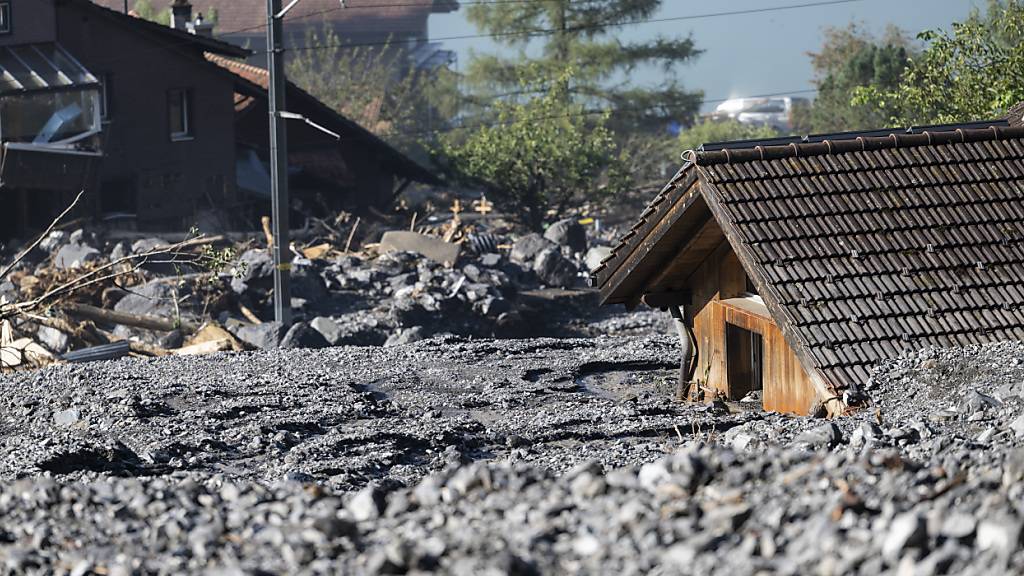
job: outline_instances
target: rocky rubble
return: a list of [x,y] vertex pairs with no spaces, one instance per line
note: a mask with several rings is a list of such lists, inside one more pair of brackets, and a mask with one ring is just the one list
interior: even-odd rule
[[1024,563],[1024,344],[1013,343],[949,350],[929,350],[882,364],[865,387],[874,404],[859,414],[833,422],[768,414],[732,406],[680,405],[667,400],[675,377],[676,345],[670,337],[495,341],[442,337],[390,348],[334,348],[316,351],[276,351],[68,366],[0,377],[0,567],[10,573],[399,573],[436,571],[457,574],[1009,574]]
[[[131,351],[148,355],[152,350],[173,352],[198,343],[192,334],[205,324],[216,323],[217,336],[231,338],[230,347],[256,349],[402,345],[440,334],[498,338],[586,336],[604,333],[632,333],[664,329],[668,321],[653,314],[640,315],[639,324],[617,311],[596,309],[596,294],[585,286],[586,270],[607,255],[611,231],[589,239],[585,228],[574,220],[562,220],[551,225],[544,234],[466,234],[462,245],[412,232],[387,232],[411,250],[423,243],[423,252],[389,250],[383,243],[350,254],[325,242],[296,253],[292,263],[291,286],[295,325],[286,330],[272,322],[273,263],[269,251],[256,240],[230,242],[222,238],[217,246],[233,248],[235,256],[215,273],[197,267],[149,259],[112,286],[95,285],[70,297],[70,301],[141,318],[158,319],[181,327],[164,331],[76,316],[58,304],[52,308],[60,323],[37,324],[23,316],[14,321],[17,337],[28,336],[56,356],[83,347],[121,339],[144,344]],[[53,285],[130,255],[143,254],[168,244],[161,237],[143,238],[131,243],[105,238],[102,231],[51,232],[0,287],[0,297],[7,303],[29,300]],[[438,252],[459,255],[454,261],[439,262]],[[82,341],[82,331],[94,337]]]

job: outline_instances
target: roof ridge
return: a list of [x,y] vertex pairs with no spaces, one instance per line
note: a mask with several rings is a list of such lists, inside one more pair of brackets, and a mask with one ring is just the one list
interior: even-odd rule
[[724,149],[713,151],[690,151],[693,162],[699,166],[742,163],[752,161],[843,154],[853,152],[940,145],[945,145],[1024,138],[1024,126],[1009,127],[993,125],[986,128],[931,131],[927,130],[917,133],[892,132],[886,136],[867,137],[861,136],[851,139],[825,139],[819,142],[791,143],[785,145],[771,146],[758,145],[750,148]]

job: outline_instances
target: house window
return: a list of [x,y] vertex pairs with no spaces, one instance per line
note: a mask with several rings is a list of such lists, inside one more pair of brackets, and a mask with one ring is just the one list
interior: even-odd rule
[[761,335],[726,322],[726,351],[728,386],[730,399],[740,400],[750,392],[763,390],[763,340]]
[[191,90],[185,89],[176,89],[170,91],[168,97],[168,106],[170,135],[172,140],[187,140],[193,138],[193,129],[191,111]]
[[11,24],[11,2],[8,0],[6,1],[0,1],[0,34],[10,34],[12,29]]

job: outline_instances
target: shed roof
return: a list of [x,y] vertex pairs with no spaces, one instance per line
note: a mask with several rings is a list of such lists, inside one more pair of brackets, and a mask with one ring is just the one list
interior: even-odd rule
[[[739,257],[779,327],[809,373],[815,372],[837,389],[864,381],[875,361],[928,345],[947,346],[1024,337],[1024,129],[996,122],[986,128],[971,126],[867,136],[824,138],[778,145],[758,145],[696,152],[595,275],[604,302],[636,302],[660,276],[663,287],[673,280],[655,272],[670,269],[693,242],[693,232],[670,244],[653,233],[683,227],[686,212],[708,213]],[[692,198],[680,204],[681,188]]]

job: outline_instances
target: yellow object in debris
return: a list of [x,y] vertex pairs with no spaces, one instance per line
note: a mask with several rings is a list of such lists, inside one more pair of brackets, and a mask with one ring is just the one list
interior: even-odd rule
[[594,223],[594,218],[584,218],[579,220],[578,219],[578,223],[582,225],[589,225]]

